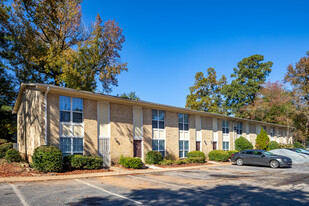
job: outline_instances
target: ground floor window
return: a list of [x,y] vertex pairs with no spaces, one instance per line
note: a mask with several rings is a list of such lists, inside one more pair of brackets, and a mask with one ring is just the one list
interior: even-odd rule
[[161,153],[164,158],[165,154],[165,140],[161,140],[153,139],[152,142],[152,149],[153,151],[157,151]]
[[227,142],[223,141],[223,150],[225,151],[229,150],[229,142]]
[[179,143],[179,158],[183,158],[186,157],[187,154],[189,150],[189,141],[187,140],[180,140]]
[[83,138],[64,137],[60,137],[60,148],[64,156],[72,154],[83,154]]

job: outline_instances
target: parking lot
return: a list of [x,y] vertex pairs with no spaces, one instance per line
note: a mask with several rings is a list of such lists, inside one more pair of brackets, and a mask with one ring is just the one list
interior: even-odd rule
[[200,169],[162,172],[147,174],[130,175],[82,179],[76,179],[61,181],[54,181],[23,183],[6,183],[0,184],[0,204],[3,205],[217,205],[309,205],[309,165],[295,165],[291,168],[272,169],[267,167],[245,166],[228,165],[224,166],[205,167]]

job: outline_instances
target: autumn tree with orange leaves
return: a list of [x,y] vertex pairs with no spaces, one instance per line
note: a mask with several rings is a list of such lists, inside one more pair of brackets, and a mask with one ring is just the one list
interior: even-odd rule
[[127,70],[126,63],[121,63],[119,53],[125,40],[120,27],[113,21],[103,22],[98,14],[96,21],[93,26],[87,27],[82,23],[81,0],[14,0],[10,6],[10,1],[5,1],[1,0],[1,8],[8,10],[7,18],[0,18],[1,27],[5,32],[5,38],[8,44],[8,49],[1,51],[1,61],[5,63],[6,67],[14,72],[19,82],[25,82],[46,83],[70,87],[76,89],[94,91],[97,86],[96,79],[99,79],[102,84],[105,91],[109,92],[112,85],[118,85],[117,76],[123,71]]

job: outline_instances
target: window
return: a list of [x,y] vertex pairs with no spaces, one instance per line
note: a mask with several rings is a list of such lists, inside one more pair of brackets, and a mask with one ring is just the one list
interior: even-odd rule
[[245,153],[243,154],[249,155],[253,155],[254,154],[253,151],[245,151]]
[[229,132],[229,122],[227,120],[223,120],[222,123],[222,133],[224,134],[228,134]]
[[189,141],[187,140],[180,140],[179,143],[179,157],[181,158],[185,158],[189,150]]
[[179,130],[188,131],[189,129],[189,116],[188,114],[184,114],[180,113],[178,114]]
[[266,126],[262,126],[262,127],[266,132]]
[[271,138],[274,138],[274,127],[271,127],[270,134]]
[[84,134],[83,121],[83,99],[67,97],[68,96],[60,96],[59,100],[60,104],[60,149],[64,155],[75,154],[83,154],[83,138]]
[[243,126],[242,122],[237,122],[236,129],[237,137],[238,137],[242,136],[243,130]]
[[223,149],[224,151],[228,151],[229,149],[229,142],[227,141],[223,141]]
[[153,133],[152,146],[152,150],[155,151],[159,151],[162,155],[164,158],[165,154],[165,112],[160,110],[152,110],[152,127]]

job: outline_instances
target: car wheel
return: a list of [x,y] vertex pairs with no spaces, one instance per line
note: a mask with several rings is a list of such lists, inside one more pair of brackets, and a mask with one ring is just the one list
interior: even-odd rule
[[278,168],[280,165],[278,161],[277,160],[274,160],[270,161],[270,167],[273,168]]
[[243,164],[243,159],[239,158],[236,160],[236,164],[239,166],[242,166]]

